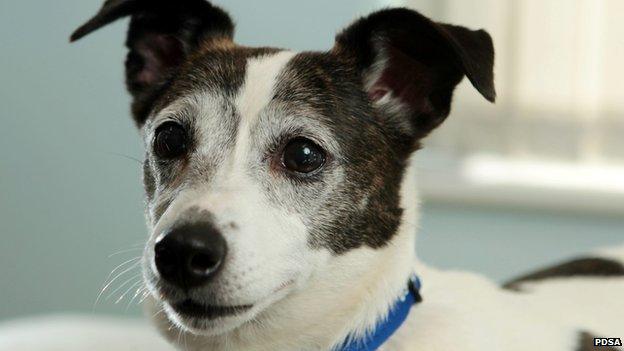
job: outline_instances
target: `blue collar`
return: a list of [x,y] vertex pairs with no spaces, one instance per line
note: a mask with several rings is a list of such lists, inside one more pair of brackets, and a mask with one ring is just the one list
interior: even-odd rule
[[374,329],[367,335],[363,338],[356,339],[350,336],[341,344],[331,351],[372,351],[376,350],[391,337],[394,333],[403,323],[406,319],[413,305],[422,301],[420,293],[421,283],[417,276],[413,276],[409,281],[407,285],[407,290],[403,296],[392,306],[386,318],[378,322]]

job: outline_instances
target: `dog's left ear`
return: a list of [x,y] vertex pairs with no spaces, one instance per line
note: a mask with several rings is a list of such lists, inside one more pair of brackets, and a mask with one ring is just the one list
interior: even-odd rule
[[408,9],[399,8],[379,11],[356,21],[337,36],[333,52],[354,63],[362,77],[363,86],[372,102],[385,115],[392,115],[394,121],[398,113],[402,131],[407,129],[409,134],[419,140],[444,121],[449,114],[453,91],[465,74],[474,86],[487,100],[493,102],[495,98],[493,75],[494,50],[490,36],[483,30],[473,31],[463,27],[433,22],[419,13]]
[[155,99],[171,80],[176,72],[191,55],[202,48],[233,45],[234,24],[228,14],[218,7],[205,0],[106,0],[98,13],[75,31],[70,37],[70,41],[75,41],[117,20],[127,16],[131,16],[126,42],[129,51],[125,62],[127,87],[133,98],[132,109],[135,120],[139,125],[143,124],[149,113]]

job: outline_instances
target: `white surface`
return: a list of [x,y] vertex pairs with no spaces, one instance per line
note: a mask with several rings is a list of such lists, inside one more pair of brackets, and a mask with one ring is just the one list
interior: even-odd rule
[[144,320],[74,315],[56,315],[30,318],[4,322],[0,324],[0,351],[97,351],[139,351],[143,350],[156,351],[174,351],[173,347],[167,344]]

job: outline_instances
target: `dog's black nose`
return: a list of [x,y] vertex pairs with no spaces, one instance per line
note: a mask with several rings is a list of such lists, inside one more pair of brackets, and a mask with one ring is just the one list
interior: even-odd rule
[[211,223],[191,223],[174,228],[155,244],[155,263],[158,271],[163,279],[170,283],[182,288],[186,289],[204,284],[214,277],[223,263],[226,255],[227,247],[225,240],[219,231]]

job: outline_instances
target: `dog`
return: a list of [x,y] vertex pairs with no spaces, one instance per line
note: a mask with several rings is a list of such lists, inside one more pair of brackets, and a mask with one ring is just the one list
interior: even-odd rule
[[420,262],[415,255],[418,208],[413,155],[421,146],[421,140],[449,116],[454,88],[465,76],[482,97],[494,103],[494,48],[487,32],[435,22],[407,8],[386,8],[356,20],[337,35],[333,47],[325,52],[298,52],[270,47],[245,47],[234,43],[234,24],[227,12],[203,0],[108,0],[97,14],[72,34],[72,42],[122,17],[131,16],[127,38],[126,83],[132,98],[132,114],[145,146],[144,175],[147,223],[150,234],[143,255],[143,276],[150,293],[146,310],[161,333],[178,348],[186,350],[555,350],[568,351],[593,350],[600,338],[614,337],[602,350],[618,350],[617,338],[624,336],[624,249],[612,249],[522,277],[502,287],[473,273],[441,271]]

